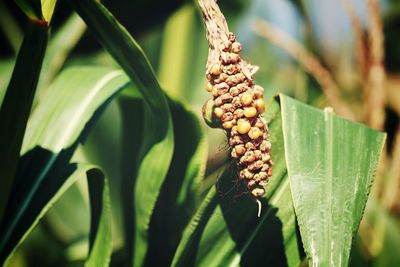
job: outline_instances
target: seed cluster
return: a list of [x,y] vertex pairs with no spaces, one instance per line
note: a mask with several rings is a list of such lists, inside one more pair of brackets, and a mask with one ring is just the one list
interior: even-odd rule
[[269,141],[269,136],[267,124],[262,116],[265,106],[262,87],[254,84],[252,76],[258,69],[240,58],[241,44],[237,42],[234,34],[229,32],[225,41],[219,43],[218,57],[211,57],[212,61],[209,60],[206,74],[207,80],[207,90],[213,95],[214,107],[213,113],[219,120],[223,129],[225,129],[231,150],[231,157],[235,160],[239,170],[239,177],[245,184],[253,196],[257,198],[262,196],[265,192],[264,188],[268,182],[268,178],[272,176],[272,167],[273,163],[270,154],[271,144]]

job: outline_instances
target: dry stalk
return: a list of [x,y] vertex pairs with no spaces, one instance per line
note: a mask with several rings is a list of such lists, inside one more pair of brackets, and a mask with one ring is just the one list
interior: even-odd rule
[[340,95],[340,91],[329,71],[321,64],[317,57],[310,52],[299,42],[278,28],[263,20],[257,19],[253,26],[254,31],[260,36],[266,39],[277,46],[287,51],[293,58],[299,62],[302,66],[320,85],[328,100],[337,113],[349,119],[355,120],[353,112],[349,109],[347,104],[343,102]]
[[350,22],[354,36],[356,53],[357,62],[361,79],[363,85],[364,95],[367,89],[366,86],[367,83],[366,80],[368,76],[368,66],[369,54],[367,40],[367,35],[358,15],[357,14],[352,0],[342,0],[342,4],[350,20]]
[[224,129],[227,135],[232,157],[235,161],[238,168],[240,180],[244,182],[252,196],[258,205],[258,216],[260,216],[261,206],[260,197],[264,195],[268,180],[272,175],[272,162],[270,154],[271,144],[269,140],[269,132],[267,124],[262,115],[265,107],[263,96],[263,88],[254,84],[253,76],[259,68],[249,64],[240,57],[241,45],[236,39],[235,35],[229,31],[226,21],[215,0],[198,0],[207,30],[207,38],[209,42],[209,54],[206,68],[207,88],[214,98],[204,105],[203,114],[207,122],[209,110],[219,126]]
[[383,63],[384,59],[384,39],[382,21],[380,13],[379,0],[368,0],[368,7],[369,21],[368,25],[370,49],[370,65],[368,73],[367,108],[367,121],[370,126],[377,129],[383,129],[385,118],[385,110],[384,112],[386,98],[385,91],[385,84],[386,76]]

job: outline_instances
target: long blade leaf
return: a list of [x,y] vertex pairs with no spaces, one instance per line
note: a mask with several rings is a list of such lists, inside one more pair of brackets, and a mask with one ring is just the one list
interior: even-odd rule
[[148,245],[148,230],[152,214],[162,185],[166,176],[172,156],[174,143],[172,122],[169,107],[165,97],[150,65],[142,50],[128,32],[100,2],[92,0],[69,0],[69,2],[86,23],[99,41],[115,59],[128,75],[141,93],[145,102],[144,113],[145,120],[144,131],[145,138],[142,146],[137,168],[132,170],[132,177],[137,176],[133,199],[135,206],[135,236],[134,240],[135,248],[134,265],[139,266],[143,265]]
[[46,23],[41,23],[37,21],[30,21],[28,29],[18,55],[11,79],[0,110],[0,145],[1,149],[0,158],[0,222],[2,218],[4,208],[4,204],[7,200],[16,169],[23,138],[31,108],[46,48],[48,35],[48,28]]
[[357,230],[365,207],[372,181],[385,140],[385,134],[376,131],[359,124],[348,121],[335,115],[327,109],[323,112],[285,96],[281,95],[281,100],[286,159],[295,209],[305,250],[309,260],[309,264],[313,266],[347,266],[353,237]]

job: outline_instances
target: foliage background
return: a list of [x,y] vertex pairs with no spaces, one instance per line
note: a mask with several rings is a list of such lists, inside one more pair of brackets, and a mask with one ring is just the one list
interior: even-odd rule
[[[318,58],[321,63],[331,74],[341,91],[343,103],[354,112],[358,121],[369,124],[367,115],[369,109],[375,109],[365,99],[362,69],[358,55],[360,39],[342,2],[325,0],[291,1],[286,0],[272,1],[259,0],[247,1],[220,1],[220,5],[232,29],[244,47],[243,57],[253,64],[261,66],[255,80],[265,88],[266,100],[278,93],[283,93],[316,107],[321,108],[330,104],[323,87],[314,76],[309,74],[297,58],[293,58],[282,48],[273,44],[255,32],[254,27],[255,18],[266,20],[299,41]],[[190,1],[125,1],[103,1],[105,5],[136,39],[147,55],[163,88],[171,98],[185,102],[193,111],[192,116],[201,117],[201,106],[209,96],[204,88],[204,68],[207,55],[207,45],[203,24],[194,3]],[[381,1],[381,12],[383,24],[386,78],[384,89],[379,92],[385,99],[384,111],[386,116],[383,128],[388,134],[384,160],[376,178],[363,222],[353,245],[351,260],[351,266],[395,266],[400,260],[397,250],[400,245],[400,170],[400,132],[399,128],[400,98],[399,88],[400,48],[400,5],[395,1]],[[82,264],[87,252],[87,239],[90,223],[87,184],[80,180],[64,194],[18,250],[10,266],[73,266]],[[84,144],[79,146],[73,157],[74,160],[89,162],[100,165],[110,181],[113,240],[112,266],[124,266],[127,243],[123,230],[123,214],[124,204],[119,197],[121,187],[127,183],[124,172],[133,160],[122,156],[126,144],[123,138],[129,129],[123,127],[124,117],[140,116],[122,96],[120,100],[111,102],[88,135]],[[118,66],[109,54],[102,48],[93,35],[73,12],[67,1],[60,1],[53,19],[48,54],[55,53],[56,59],[44,61],[44,68],[33,107],[46,93],[46,89],[60,71],[75,66],[91,66],[114,67]],[[13,1],[0,2],[0,97],[4,96],[16,55],[26,30],[27,18]],[[224,133],[201,124],[202,130],[184,123],[173,132],[189,145],[194,140],[208,143],[208,153],[205,174],[211,178],[204,184],[203,195],[221,173],[220,169],[226,161],[227,155]],[[364,1],[354,1],[355,12],[366,32],[373,15]],[[168,235],[160,226],[155,235]],[[194,136],[203,130],[207,139]],[[138,119],[136,127],[144,127]],[[68,31],[63,30],[67,22],[69,26]],[[368,41],[363,44],[368,48]]]

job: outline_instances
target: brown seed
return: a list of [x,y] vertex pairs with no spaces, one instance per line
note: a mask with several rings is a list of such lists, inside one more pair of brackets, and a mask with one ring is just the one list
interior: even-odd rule
[[234,108],[232,104],[230,103],[225,103],[227,104],[223,104],[221,107],[224,112],[233,112],[234,110]]
[[265,154],[262,155],[262,161],[266,163],[267,162],[271,159],[271,158],[270,154],[265,153]]
[[233,114],[235,119],[239,119],[243,117],[244,113],[242,109],[239,108],[235,110]]
[[219,75],[221,72],[221,68],[219,64],[213,64],[210,68],[209,73],[215,76]]
[[233,114],[231,112],[228,112],[224,113],[221,117],[221,121],[225,122],[233,120]]
[[264,124],[263,120],[262,120],[259,118],[258,118],[254,121],[253,126],[255,127],[259,127],[257,128],[263,129],[265,125]]
[[248,179],[252,179],[254,176],[255,175],[246,168],[244,169],[239,173],[241,174],[239,174],[242,179],[244,178]]
[[262,157],[262,152],[259,150],[254,150],[254,153],[257,160],[261,159]]
[[235,75],[231,75],[233,76],[229,76],[226,80],[226,83],[230,86],[234,86],[238,84],[239,82],[239,81]]
[[257,115],[257,111],[256,108],[255,108],[251,106],[252,107],[245,107],[244,110],[244,115],[249,118],[255,117]]
[[243,155],[246,151],[245,147],[242,145],[236,145],[234,149],[235,149],[237,154],[239,155]]
[[229,91],[231,95],[235,97],[235,96],[239,95],[239,91],[237,87],[233,86],[234,87],[231,87]]
[[241,93],[249,89],[249,88],[245,83],[241,83],[237,85],[237,87],[240,93]]
[[229,140],[229,144],[232,146],[236,145],[243,144],[243,142],[241,138],[239,137],[241,136],[232,136]]
[[208,92],[212,92],[213,88],[213,85],[209,82],[207,82],[207,90]]
[[246,78],[246,76],[242,73],[241,72],[235,75],[235,76],[238,82],[239,83],[243,82]]
[[251,104],[253,100],[253,97],[251,93],[250,92],[246,92],[240,95],[241,104],[246,106]]
[[256,147],[254,143],[253,145],[253,143],[249,141],[249,142],[246,143],[245,146],[247,150],[254,150]]
[[231,42],[235,42],[236,38],[237,37],[233,34],[235,33],[229,32],[228,35],[228,40]]
[[217,118],[221,118],[221,117],[224,113],[224,111],[220,108],[218,107],[214,109],[214,113]]
[[229,75],[233,75],[239,73],[241,71],[241,67],[239,65],[235,64],[229,64],[231,65],[226,65],[224,68],[224,72]]
[[251,193],[252,193],[252,195],[256,197],[260,197],[260,196],[264,195],[265,191],[263,188],[257,187],[258,188],[254,188]]
[[211,92],[214,97],[216,97],[220,94],[218,94],[218,90],[215,88],[213,88]]
[[233,63],[234,64],[239,62],[240,58],[240,56],[238,54],[234,53],[229,53],[228,60],[229,63]]
[[232,100],[232,96],[228,93],[226,93],[218,97],[214,100],[216,106],[220,106],[225,103],[230,102]]
[[254,162],[255,158],[254,152],[252,151],[247,151],[244,155],[241,160],[243,160],[245,162],[250,163]]
[[220,82],[222,83],[217,84],[216,83],[214,87],[220,92],[220,91],[224,91],[225,93],[228,92],[229,88],[228,84],[224,82]]
[[231,52],[236,53],[236,54],[240,53],[241,49],[242,48],[240,43],[238,42],[233,42],[231,46]]
[[270,150],[271,147],[271,143],[269,141],[265,140],[263,140],[260,146],[260,150],[263,152]]
[[255,139],[259,138],[260,137],[262,133],[260,129],[257,127],[251,127],[251,128],[248,133],[249,137],[254,140]]
[[247,188],[251,189],[253,187],[257,184],[256,181],[252,180],[249,180],[247,184]]
[[250,165],[248,167],[249,170],[252,171],[258,170],[262,168],[263,164],[264,163],[260,160],[259,160],[257,161],[256,161]]
[[229,76],[225,73],[223,72],[217,77],[219,78],[214,79],[214,82],[218,84],[219,83],[221,83],[225,81],[228,77]]
[[233,96],[232,102],[231,102],[234,108],[238,108],[242,106],[240,99],[240,98],[239,96],[235,96],[234,98]]
[[237,129],[240,134],[245,134],[249,132],[251,128],[250,122],[248,120],[244,119],[239,119],[237,123],[238,129]]

